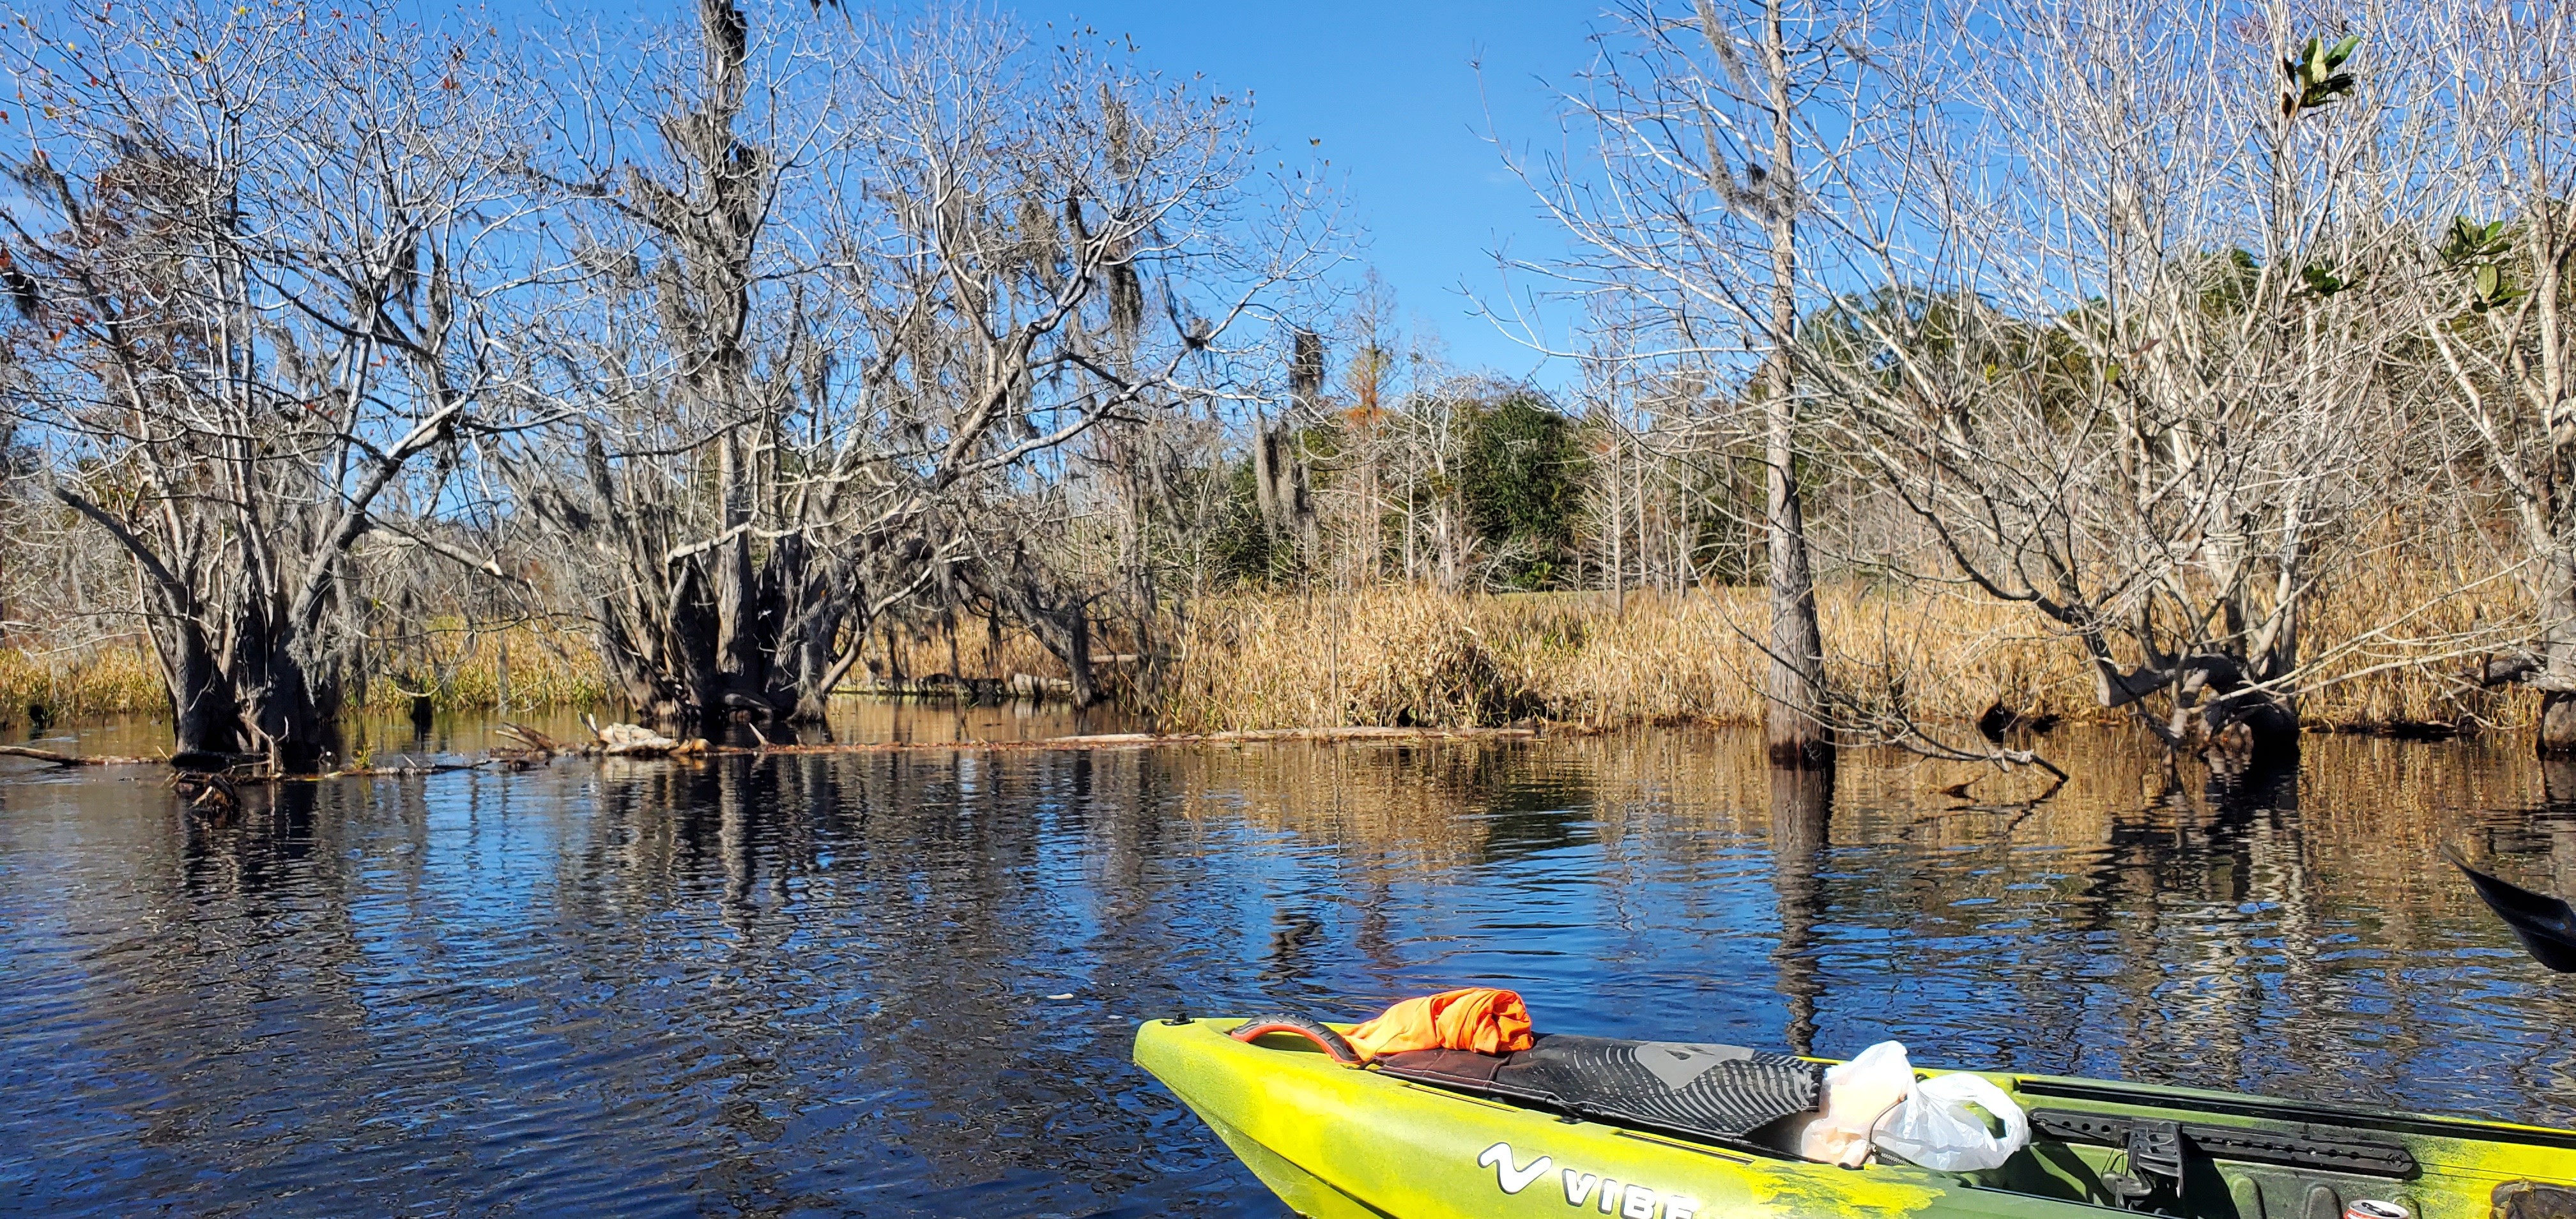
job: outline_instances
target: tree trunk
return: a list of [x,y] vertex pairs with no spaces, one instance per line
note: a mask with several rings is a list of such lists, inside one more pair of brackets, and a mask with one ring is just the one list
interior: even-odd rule
[[750,518],[748,475],[742,467],[739,438],[731,434],[718,437],[720,527],[728,537],[715,552],[717,646],[715,667],[724,677],[729,694],[763,689],[766,663],[757,633],[762,616],[757,603],[750,538],[746,527]]
[[1101,701],[1092,659],[1090,621],[1087,607],[1077,599],[1070,607],[1065,628],[1067,643],[1065,658],[1070,674],[1072,700],[1076,709],[1088,709]]
[[325,691],[317,691],[303,659],[293,654],[293,641],[271,654],[264,677],[248,704],[254,728],[264,741],[272,763],[283,773],[304,773],[318,770],[336,742],[336,700]]
[[2543,608],[2545,627],[2541,651],[2543,688],[2541,721],[2536,743],[2538,754],[2548,757],[2576,757],[2576,693],[2564,691],[2576,691],[2576,549],[2561,546],[2549,558]]
[[[1288,482],[1283,490],[1282,505],[1287,511],[1300,549],[1301,566],[1310,568],[1322,561],[1319,520],[1313,506],[1307,465],[1289,421],[1283,417],[1281,428],[1282,456],[1287,457]],[[1322,410],[1321,392],[1327,354],[1320,334],[1301,328],[1294,336],[1290,378],[1292,411],[1312,421]]]
[[1279,535],[1281,527],[1281,512],[1277,495],[1278,484],[1276,438],[1267,419],[1255,413],[1252,455],[1256,504],[1266,537],[1274,539]]
[[[1621,481],[1614,466],[1606,482],[1610,502],[1607,514],[1607,529],[1609,581],[1613,594],[1614,616],[1624,620],[1625,606],[1624,516],[1620,499]],[[1612,451],[1615,464],[1617,451]]]
[[174,744],[176,754],[237,752],[241,745],[239,708],[228,680],[202,630],[193,619],[179,619],[165,640],[160,632],[151,632],[155,649],[160,653],[166,683],[173,705]]
[[1790,360],[1797,319],[1794,148],[1781,0],[1767,0],[1763,26],[1763,56],[1768,80],[1773,162],[1770,173],[1771,341],[1774,347],[1765,376],[1769,632],[1770,667],[1767,684],[1766,747],[1772,763],[1820,768],[1831,764],[1833,745],[1826,723],[1823,653],[1795,463],[1795,414]]
[[707,587],[700,557],[684,560],[675,576],[667,618],[668,628],[667,657],[682,692],[681,716],[693,716],[702,726],[720,721],[724,714],[724,694],[728,682],[718,663],[720,616]]

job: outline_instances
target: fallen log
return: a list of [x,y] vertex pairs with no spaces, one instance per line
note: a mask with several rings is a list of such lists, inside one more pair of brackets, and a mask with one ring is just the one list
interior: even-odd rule
[[570,748],[537,730],[515,722],[504,721],[496,733],[520,741],[531,750],[547,754],[570,752]]
[[492,755],[472,761],[452,762],[433,761],[417,762],[405,756],[400,764],[349,767],[319,774],[301,776],[291,775],[275,776],[282,779],[310,779],[315,780],[352,777],[392,777],[421,776],[482,769],[495,765],[511,764],[523,751],[495,751]]
[[1147,748],[1178,745],[1232,745],[1289,742],[1439,741],[1444,740],[1492,741],[1533,739],[1540,734],[1534,729],[1522,727],[1475,728],[1352,727],[1248,730],[1197,734],[1120,733],[1082,735],[1022,740],[793,744],[766,743],[755,747],[709,745],[704,752],[711,756],[949,751],[1012,751],[1031,752]]
[[162,765],[168,763],[169,758],[107,755],[76,755],[26,746],[0,745],[0,756],[22,757],[62,766]]
[[[714,745],[702,738],[676,739],[633,724],[598,725],[589,724],[599,741],[589,745],[568,745],[521,725],[505,722],[499,734],[524,742],[528,749],[494,749],[478,760],[459,762],[436,761],[354,767],[316,774],[232,773],[232,782],[316,781],[335,778],[420,776],[497,767],[518,768],[568,755],[630,758],[850,754],[901,752],[1033,752],[1155,748],[1180,745],[1238,745],[1297,742],[1511,741],[1536,738],[1537,730],[1524,727],[1417,728],[1364,726],[1248,730],[1190,734],[1114,733],[1017,740],[795,744],[774,743],[754,730],[757,746]],[[66,754],[32,747],[0,745],[0,756],[17,756],[64,766],[167,765],[170,758]]]
[[630,723],[614,723],[602,728],[591,717],[585,716],[585,721],[599,741],[599,752],[608,756],[645,757],[698,755],[709,752],[709,743],[702,738],[680,739],[664,736],[650,729]]

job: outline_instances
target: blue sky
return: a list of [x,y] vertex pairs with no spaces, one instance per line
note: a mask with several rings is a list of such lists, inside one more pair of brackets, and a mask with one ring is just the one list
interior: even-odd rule
[[[1132,38],[1140,66],[1181,80],[1200,72],[1213,92],[1254,94],[1260,140],[1297,162],[1318,154],[1327,160],[1362,231],[1360,256],[1396,291],[1399,322],[1409,331],[1437,333],[1452,365],[1561,386],[1573,378],[1567,362],[1549,362],[1479,313],[1476,297],[1504,306],[1507,287],[1494,252],[1542,259],[1563,246],[1526,187],[1509,173],[1488,133],[1520,148],[1561,146],[1555,98],[1593,56],[1588,36],[1604,0],[1394,0],[1298,0],[1276,5],[1115,0],[982,0],[992,11],[1015,15],[1033,35],[1090,28],[1103,36]],[[548,13],[595,15],[606,24],[689,20],[691,0],[490,0],[494,11],[536,24]],[[844,0],[855,9],[915,10],[929,0]],[[783,0],[778,11],[804,17],[805,5]]]
[[1226,89],[1252,88],[1264,140],[1283,148],[1301,148],[1315,138],[1335,171],[1347,172],[1347,195],[1368,231],[1365,256],[1397,292],[1400,317],[1438,330],[1454,363],[1556,383],[1565,377],[1477,314],[1467,292],[1499,302],[1506,285],[1494,262],[1495,249],[1536,257],[1562,247],[1524,186],[1507,173],[1487,129],[1518,146],[1559,143],[1553,95],[1590,61],[1587,35],[1599,6],[1586,0],[1461,2],[1300,0],[1278,5],[1192,4],[1121,0],[1075,5],[1039,0],[1013,8],[1031,26],[1077,19],[1107,34],[1133,35],[1145,64],[1178,75],[1201,72]]

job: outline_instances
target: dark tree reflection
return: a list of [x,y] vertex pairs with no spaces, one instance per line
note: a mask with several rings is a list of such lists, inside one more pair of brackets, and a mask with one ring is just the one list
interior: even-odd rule
[[1773,955],[1779,972],[1779,989],[1789,1008],[1786,1042],[1795,1054],[1815,1054],[1818,1005],[1824,992],[1816,957],[1816,926],[1827,910],[1824,889],[1817,875],[1831,843],[1829,833],[1834,783],[1831,768],[1774,767],[1769,770],[1769,840],[1774,862],[1773,887],[1777,897],[1780,937]]

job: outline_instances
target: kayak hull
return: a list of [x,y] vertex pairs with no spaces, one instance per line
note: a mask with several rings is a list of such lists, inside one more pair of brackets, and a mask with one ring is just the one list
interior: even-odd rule
[[[1428,1219],[1475,1215],[1673,1219],[1902,1215],[2059,1219],[2100,1211],[2115,1199],[2101,1178],[2127,1166],[2120,1148],[2044,1141],[1994,1173],[1952,1174],[1889,1164],[1849,1171],[1741,1147],[1606,1125],[1342,1066],[1305,1041],[1272,1036],[1247,1045],[1224,1036],[1237,1021],[1150,1022],[1138,1031],[1134,1057],[1204,1119],[1265,1185],[1297,1212],[1322,1219],[1375,1216]],[[2352,1127],[2405,1145],[2415,1163],[2404,1179],[2312,1167],[2199,1160],[2181,1192],[2186,1213],[2222,1219],[2338,1219],[2347,1203],[2364,1198],[2398,1202],[2418,1219],[2540,1219],[2563,1201],[2576,1219],[2576,1134],[2503,1124],[2393,1117]],[[2315,1110],[2228,1094],[1997,1074],[1986,1076],[2030,1108],[2076,1109],[2106,1118],[2177,1118],[2213,1127],[2319,1132]]]

